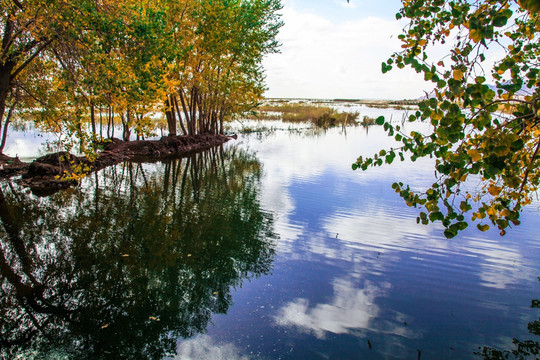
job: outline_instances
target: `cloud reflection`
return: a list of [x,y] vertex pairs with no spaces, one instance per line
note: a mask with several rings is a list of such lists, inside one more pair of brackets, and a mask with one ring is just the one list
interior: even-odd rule
[[199,360],[203,359],[212,360],[246,360],[250,359],[249,356],[241,354],[240,350],[233,343],[226,343],[222,344],[216,343],[209,335],[198,335],[191,339],[183,340],[179,345],[177,349],[177,355],[172,358],[167,358],[170,360]]
[[325,221],[324,227],[328,234],[336,234],[346,246],[356,249],[382,252],[410,250],[414,251],[431,252],[445,251],[448,247],[448,242],[440,237],[430,236],[434,228],[442,232],[442,228],[436,225],[422,226],[417,224],[415,216],[402,213],[400,216],[385,212],[380,208],[371,212],[369,208],[363,211],[354,209],[348,209],[336,212]]
[[302,332],[313,334],[320,339],[324,338],[327,333],[361,335],[367,330],[410,337],[414,334],[403,326],[403,314],[392,314],[390,320],[382,320],[380,307],[376,303],[376,298],[385,296],[390,287],[389,283],[383,283],[379,286],[366,282],[363,288],[356,288],[353,282],[348,279],[338,278],[333,281],[334,296],[330,303],[322,303],[311,306],[309,300],[299,297],[280,308],[274,318],[275,323],[280,326],[293,327]]
[[535,278],[537,271],[534,266],[530,266],[523,257],[519,250],[504,246],[487,239],[481,239],[475,238],[468,241],[466,248],[469,252],[482,259],[479,276],[480,276],[482,286],[503,289],[510,285],[519,283],[522,280],[528,278]]

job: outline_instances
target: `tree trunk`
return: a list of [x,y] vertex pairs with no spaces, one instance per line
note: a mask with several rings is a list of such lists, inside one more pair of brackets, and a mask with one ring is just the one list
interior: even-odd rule
[[15,99],[14,102],[10,108],[5,120],[5,122],[2,131],[0,145],[0,154],[2,154],[5,147],[7,136],[7,134],[14,110],[19,99]]
[[179,91],[179,94],[186,121],[188,133],[190,135],[192,135],[192,125],[191,127],[192,120],[189,112],[187,106],[183,91],[181,88]]
[[169,136],[177,136],[176,115],[173,97],[172,95],[168,95],[167,98],[166,104],[167,108],[166,112],[167,122],[168,126]]
[[100,113],[100,140],[104,139],[103,138],[102,130],[103,128],[103,124],[102,109],[100,105],[99,109]]
[[93,135],[97,135],[96,132],[95,112],[95,106],[92,104],[91,103],[90,109],[91,121],[92,133]]
[[187,135],[187,132],[182,120],[181,111],[179,107],[178,102],[175,95],[172,97],[174,105],[179,121],[183,134],[183,135]]
[[[6,126],[2,126],[4,118],[4,113],[6,109],[6,101],[12,86],[11,82],[12,78],[11,75],[15,66],[15,63],[11,61],[8,61],[3,64],[0,64],[0,127],[2,130],[1,138],[3,143],[5,143],[7,135],[8,127]],[[3,152],[3,148],[0,150],[0,154]]]
[[122,114],[121,116],[123,128],[123,140],[129,143],[130,139],[131,129],[130,131],[131,118],[129,110],[126,110],[126,115]]

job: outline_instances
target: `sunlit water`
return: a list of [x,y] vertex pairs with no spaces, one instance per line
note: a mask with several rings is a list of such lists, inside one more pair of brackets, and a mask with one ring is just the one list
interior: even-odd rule
[[[393,143],[378,126],[322,130],[298,129],[246,134],[216,150],[187,159],[146,164],[122,164],[85,179],[80,188],[41,199],[27,194],[16,186],[1,186],[21,237],[14,240],[8,228],[3,234],[4,262],[32,289],[43,283],[44,291],[25,298],[23,288],[4,271],[2,337],[15,343],[1,350],[9,357],[44,357],[224,359],[475,359],[485,347],[512,350],[512,339],[536,340],[526,327],[540,315],[530,302],[540,297],[538,281],[540,260],[539,203],[527,207],[522,215],[522,224],[501,238],[495,230],[481,233],[473,226],[452,240],[444,238],[441,225],[424,226],[416,224],[417,209],[407,207],[390,186],[397,179],[419,190],[433,183],[433,160],[425,159],[353,173],[351,165],[359,155],[369,155]],[[394,110],[393,117],[400,122],[403,114]],[[22,241],[27,256],[15,245]],[[15,345],[16,338],[29,340]]]

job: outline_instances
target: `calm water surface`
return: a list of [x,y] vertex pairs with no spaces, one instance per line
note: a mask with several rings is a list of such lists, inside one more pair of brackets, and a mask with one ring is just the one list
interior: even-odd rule
[[446,240],[439,225],[416,225],[416,210],[407,207],[390,186],[397,178],[420,190],[433,182],[432,160],[395,164],[361,173],[351,171],[351,163],[360,155],[368,155],[391,142],[378,127],[319,130],[301,129],[244,135],[223,147],[190,158],[153,163],[129,163],[106,169],[84,180],[80,187],[45,198],[35,197],[13,184],[1,183],[0,212],[2,223],[1,344],[4,358],[306,359],[481,359],[484,347],[513,350],[512,339],[537,340],[527,327],[540,316],[532,300],[540,298],[538,279],[540,259],[539,204],[534,202],[522,215],[523,224],[502,237],[496,232],[465,231],[458,238]]

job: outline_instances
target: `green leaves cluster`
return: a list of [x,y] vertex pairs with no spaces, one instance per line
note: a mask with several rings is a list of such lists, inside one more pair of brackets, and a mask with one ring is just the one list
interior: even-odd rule
[[[403,51],[392,55],[382,66],[382,71],[387,72],[395,66],[399,68],[409,67],[424,75],[424,79],[433,84],[433,90],[409,117],[409,121],[431,122],[432,133],[405,132],[399,127],[380,120],[389,136],[393,136],[400,145],[367,158],[360,157],[352,168],[365,170],[369,167],[393,162],[394,158],[415,160],[427,156],[435,158],[436,180],[427,191],[419,192],[402,183],[395,183],[393,187],[408,204],[421,209],[417,221],[426,224],[440,221],[445,228],[445,236],[452,238],[474,221],[479,230],[485,231],[494,225],[504,236],[508,227],[519,224],[520,211],[530,202],[538,187],[540,177],[538,154],[540,147],[540,116],[539,39],[540,21],[538,14],[522,3],[500,0],[479,1],[405,0],[397,18],[410,21],[400,36]],[[443,59],[430,59],[430,49],[443,44],[449,47],[449,53]],[[490,68],[489,52],[497,49],[505,52]],[[480,190],[466,190],[465,184],[468,180],[481,182]]]

